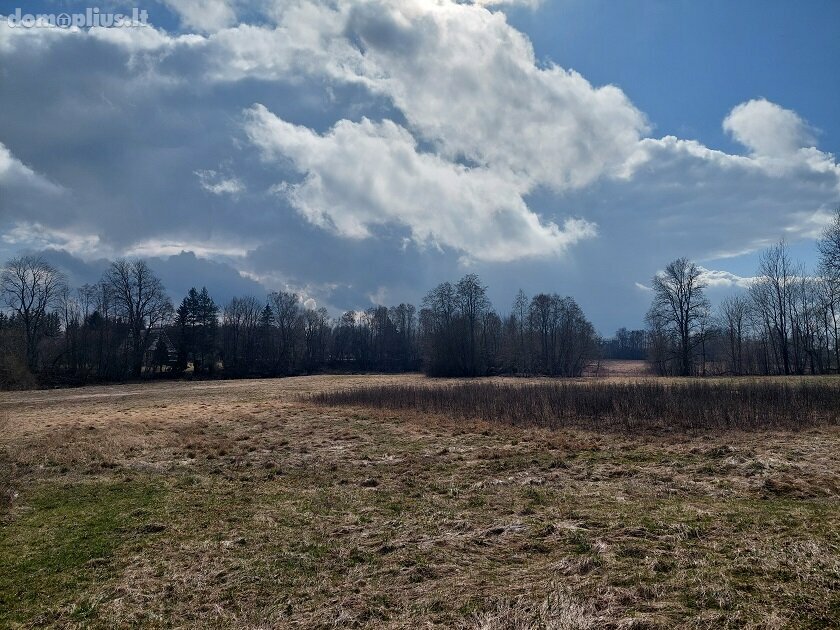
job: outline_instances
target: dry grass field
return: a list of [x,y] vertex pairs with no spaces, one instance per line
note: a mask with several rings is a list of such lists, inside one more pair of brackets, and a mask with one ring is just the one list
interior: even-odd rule
[[410,411],[317,405],[312,393],[384,384],[425,385],[422,376],[318,376],[291,379],[94,387],[72,390],[0,393],[0,627],[174,627],[229,628],[318,627],[527,629],[532,628],[831,628],[840,620],[840,427],[826,426],[787,431],[628,433],[519,427]]

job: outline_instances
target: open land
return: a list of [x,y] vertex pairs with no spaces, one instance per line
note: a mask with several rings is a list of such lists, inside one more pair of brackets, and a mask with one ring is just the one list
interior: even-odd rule
[[[428,378],[408,376],[320,376],[265,380],[171,382],[47,391],[0,393],[0,627],[219,627],[524,628],[830,628],[840,619],[840,428],[835,424],[766,430],[601,431],[583,427],[539,428],[413,410],[325,405],[312,397],[321,392],[386,385],[435,386]],[[826,378],[826,387],[838,387],[838,379]]]

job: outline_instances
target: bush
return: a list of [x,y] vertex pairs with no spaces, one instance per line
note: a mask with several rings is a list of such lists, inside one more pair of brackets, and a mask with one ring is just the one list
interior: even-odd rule
[[10,390],[13,389],[31,389],[37,386],[37,379],[31,374],[24,361],[12,354],[0,355],[0,389]]

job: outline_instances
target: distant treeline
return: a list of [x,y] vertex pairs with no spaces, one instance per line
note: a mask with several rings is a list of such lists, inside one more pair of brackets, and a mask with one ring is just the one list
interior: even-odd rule
[[206,289],[191,289],[176,308],[158,279],[144,260],[117,260],[98,283],[71,290],[62,273],[39,257],[24,256],[8,261],[2,271],[2,295],[8,308],[0,314],[0,385],[8,387],[114,381],[185,376],[276,376],[314,373],[328,370],[394,372],[423,370],[435,376],[476,376],[494,374],[536,374],[577,376],[598,356],[600,348],[594,329],[572,298],[540,293],[529,300],[520,290],[510,314],[502,317],[491,307],[486,288],[473,273],[453,284],[446,282],[429,291],[419,309],[409,304],[347,312],[333,320],[325,308],[308,308],[298,294],[274,291],[263,300],[252,296],[237,297],[220,306]]
[[840,208],[818,241],[818,264],[812,271],[791,258],[788,247],[783,241],[762,251],[755,277],[737,280],[739,288],[724,299],[714,311],[705,293],[711,278],[708,272],[684,258],[674,261],[652,279],[653,302],[647,315],[648,326],[646,343],[648,358],[660,374],[684,375],[718,373],[735,374],[820,374],[840,372]]
[[713,277],[704,269],[684,258],[673,261],[651,280],[652,303],[646,317],[647,330],[620,329],[613,338],[602,342],[601,357],[613,359],[647,359],[659,375],[792,375],[840,373],[840,213],[839,209],[817,242],[818,261],[813,271],[792,259],[787,245],[782,241],[761,252],[755,276],[751,278],[729,278],[724,281],[735,285],[715,309],[705,294]]
[[97,284],[70,289],[62,272],[35,255],[8,260],[0,276],[0,293],[7,309],[0,312],[0,387],[116,381],[145,377],[210,376],[274,376],[313,373],[327,370],[394,372],[422,370],[432,376],[478,376],[496,374],[578,376],[601,359],[647,359],[661,375],[754,374],[819,374],[840,372],[840,209],[818,241],[819,265],[811,272],[792,260],[784,241],[762,252],[756,277],[736,281],[741,287],[713,309],[706,295],[710,273],[685,258],[675,260],[653,278],[646,330],[620,329],[612,339],[601,340],[573,298],[543,292],[529,298],[520,290],[507,314],[498,314],[487,297],[487,287],[472,273],[455,283],[444,282],[427,293],[419,308],[409,304],[347,312],[333,320],[325,308],[309,308],[295,292],[275,292],[262,299],[252,296],[237,297],[220,306],[205,288],[190,290],[175,309],[161,282],[143,260],[117,260]]

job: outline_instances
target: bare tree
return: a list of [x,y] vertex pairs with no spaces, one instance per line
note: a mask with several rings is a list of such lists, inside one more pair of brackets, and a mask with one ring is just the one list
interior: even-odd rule
[[261,307],[260,301],[253,296],[233,297],[223,309],[223,356],[225,367],[233,373],[244,374],[248,373],[254,366],[256,354],[257,336]]
[[719,309],[719,318],[722,328],[726,331],[731,370],[735,374],[743,374],[743,345],[750,305],[749,301],[743,295],[733,295],[725,298],[721,303]]
[[835,277],[840,279],[840,207],[835,212],[832,222],[825,228],[818,242],[818,249],[820,257],[820,266],[822,273]]
[[299,332],[302,326],[302,313],[298,293],[282,292],[272,292],[269,296],[269,303],[271,307],[275,325],[278,332],[278,343],[277,368],[284,373],[288,373],[297,358],[297,349],[301,335]]
[[556,338],[555,323],[556,304],[560,296],[539,293],[532,298],[529,308],[529,327],[536,338],[539,342],[538,361],[537,365],[540,372],[547,374],[554,374],[554,360],[555,350],[554,343]]
[[832,364],[831,356],[833,352],[836,363],[836,371],[840,372],[840,281],[825,275],[821,275],[817,284],[817,298],[819,302],[819,314],[821,319],[826,356],[826,369],[831,372]]
[[131,371],[136,377],[142,374],[143,361],[149,331],[166,320],[173,313],[173,306],[165,291],[163,284],[153,273],[144,259],[132,261],[120,259],[113,263],[104,276],[103,281],[109,288],[116,314],[122,317],[129,330],[130,362]]
[[706,284],[702,279],[700,267],[685,258],[679,258],[668,265],[664,271],[654,276],[652,280],[652,287],[654,291],[654,298],[647,317],[649,322],[656,322],[656,329],[664,328],[672,330],[676,339],[680,374],[686,376],[692,373],[692,351],[697,340],[696,333],[710,305],[704,294]]
[[455,290],[451,283],[444,282],[428,292],[423,300],[420,315],[420,325],[422,330],[423,350],[427,372],[433,375],[459,375],[459,369],[455,360],[457,336],[453,326],[457,311],[457,302]]
[[[821,292],[823,307],[824,324],[827,331],[827,337],[831,338],[838,371],[840,373],[840,207],[835,212],[832,222],[825,228],[818,242],[819,258],[819,273],[822,281]],[[828,364],[829,369],[831,363],[829,355]]]
[[316,370],[326,361],[326,349],[328,333],[330,332],[328,311],[323,307],[318,308],[307,308],[303,314],[303,330],[306,354],[306,369],[311,372]]
[[579,376],[596,353],[597,345],[595,330],[575,301],[569,297],[542,293],[534,296],[530,302],[528,320],[529,334],[536,342],[532,364],[542,373],[550,375],[569,376]]
[[416,354],[414,350],[416,343],[416,308],[410,304],[402,303],[397,306],[389,308],[389,316],[394,325],[397,336],[397,352],[404,369],[409,369],[416,363]]
[[458,309],[466,327],[466,334],[462,337],[466,342],[463,352],[463,362],[466,374],[475,375],[481,372],[478,365],[478,327],[485,315],[490,309],[490,302],[486,295],[487,287],[483,285],[476,274],[466,274],[456,285],[455,290]]
[[792,263],[789,256],[786,245],[783,241],[765,250],[761,255],[759,269],[759,277],[751,286],[751,294],[756,307],[762,311],[768,334],[772,336],[776,352],[784,374],[791,374],[790,340],[791,330],[792,289],[795,275]]
[[8,261],[0,274],[0,288],[6,304],[16,313],[22,323],[26,341],[26,361],[31,371],[37,371],[37,354],[38,342],[43,329],[46,317],[50,309],[58,304],[66,284],[63,274],[39,256],[22,256]]
[[516,350],[515,355],[515,366],[518,373],[522,373],[526,372],[526,326],[528,314],[528,308],[529,302],[527,296],[523,290],[519,289],[515,297],[512,310],[516,325],[515,332],[516,337],[515,346]]

